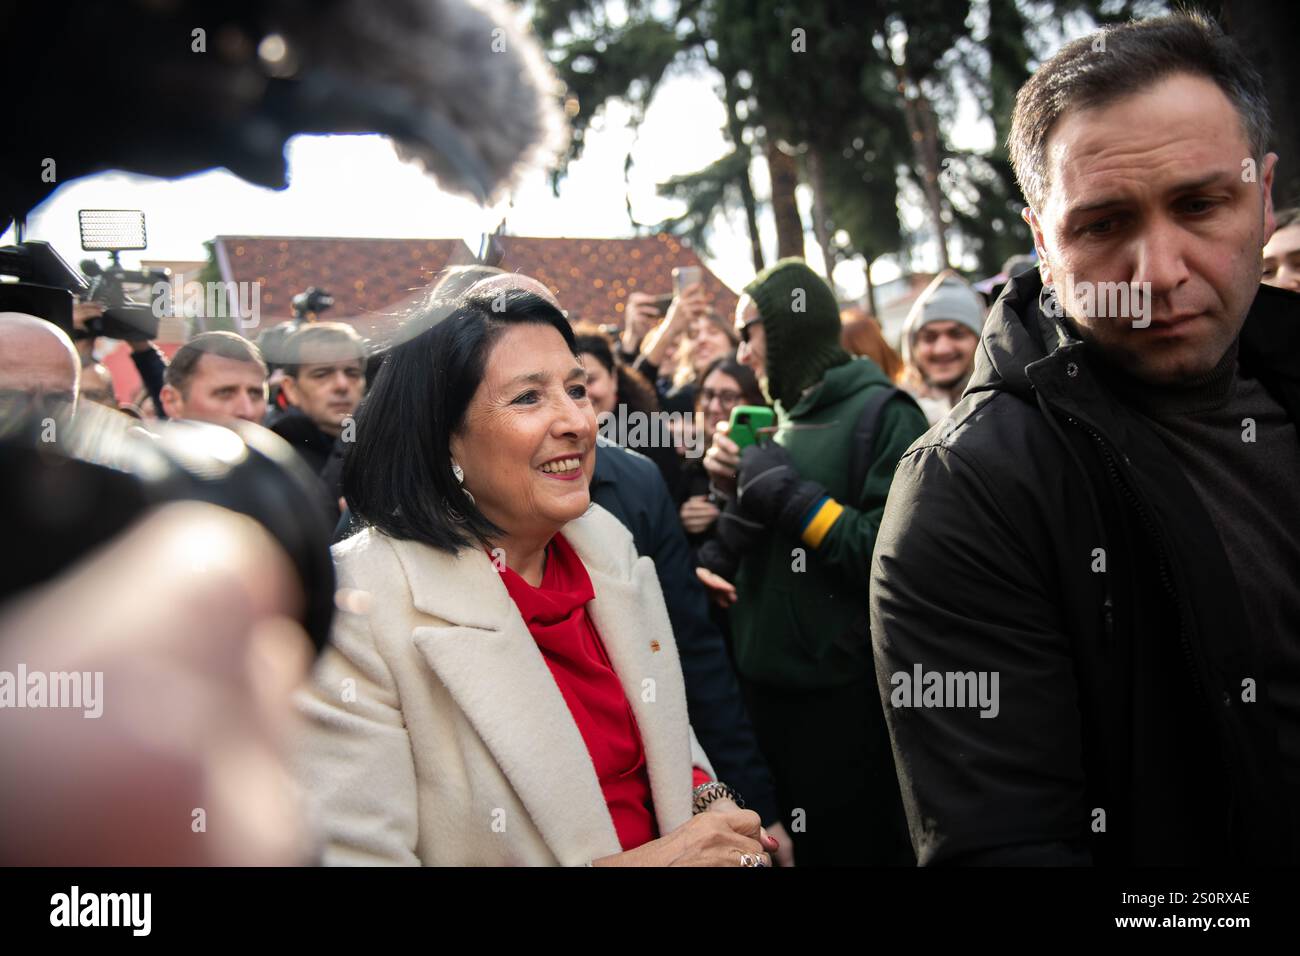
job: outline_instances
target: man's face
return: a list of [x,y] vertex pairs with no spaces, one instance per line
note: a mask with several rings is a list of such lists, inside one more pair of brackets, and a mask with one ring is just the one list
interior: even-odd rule
[[[287,400],[307,415],[322,431],[335,436],[341,434],[346,419],[353,415],[363,395],[364,387],[364,363],[360,358],[304,363],[299,368],[297,375],[286,376],[282,384]],[[311,358],[309,351],[304,357]]]
[[765,332],[757,305],[749,295],[743,295],[737,304],[735,323],[735,329],[740,341],[737,353],[737,360],[751,369],[761,380],[766,373],[765,363],[766,359]]
[[1263,249],[1263,283],[1300,292],[1300,222],[1275,231]]
[[951,388],[961,383],[973,369],[974,356],[979,339],[974,331],[962,323],[949,320],[937,320],[926,323],[917,332],[911,347],[912,359],[926,384],[940,388]]
[[199,358],[185,394],[169,385],[162,390],[164,409],[168,417],[223,424],[239,419],[260,424],[265,414],[267,404],[265,375],[260,365],[213,354],[206,354]]
[[[1054,285],[1082,337],[1128,373],[1150,383],[1173,384],[1212,370],[1239,332],[1260,283],[1260,248],[1272,225],[1271,185],[1276,154],[1269,154],[1257,170],[1236,109],[1211,80],[1178,73],[1145,90],[1097,109],[1066,112],[1048,138],[1046,151],[1050,190],[1040,211],[1027,211],[1046,282]],[[1142,305],[1117,293],[1114,302],[1130,300],[1130,307],[1109,315],[1101,283],[1150,284]],[[1098,304],[1090,310],[1086,298],[1089,288]],[[1065,302],[1070,282],[1076,287],[1073,301]]]

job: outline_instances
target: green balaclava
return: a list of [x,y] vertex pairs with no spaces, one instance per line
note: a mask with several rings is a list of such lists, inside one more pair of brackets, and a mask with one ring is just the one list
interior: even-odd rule
[[766,340],[766,389],[769,399],[780,402],[785,411],[793,409],[806,389],[818,383],[827,371],[849,362],[851,357],[840,344],[841,326],[837,302],[831,289],[802,259],[788,258],[779,261],[759,274],[744,290],[754,300],[762,319]]

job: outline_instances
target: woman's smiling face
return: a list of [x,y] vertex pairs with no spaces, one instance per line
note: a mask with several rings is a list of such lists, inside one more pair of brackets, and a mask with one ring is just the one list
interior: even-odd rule
[[589,485],[595,462],[596,416],[586,390],[587,373],[557,330],[548,325],[530,323],[509,326],[491,348],[483,377],[466,412],[464,422],[451,441],[451,455],[464,471],[464,485],[485,517],[510,536],[550,536],[589,509]]
[[697,375],[702,373],[704,369],[716,359],[725,355],[732,350],[732,343],[724,331],[713,321],[707,317],[701,316],[695,320],[688,334],[690,344],[692,365]]

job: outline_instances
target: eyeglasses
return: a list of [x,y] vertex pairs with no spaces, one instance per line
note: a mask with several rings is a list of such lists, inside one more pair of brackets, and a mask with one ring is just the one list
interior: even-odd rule
[[705,388],[700,390],[699,397],[702,405],[707,406],[716,400],[720,404],[725,407],[733,406],[739,403],[744,397],[742,392],[728,389],[716,390]]
[[750,321],[740,328],[739,332],[741,341],[747,344],[751,343],[751,329],[756,325],[762,325],[761,320],[757,319]]

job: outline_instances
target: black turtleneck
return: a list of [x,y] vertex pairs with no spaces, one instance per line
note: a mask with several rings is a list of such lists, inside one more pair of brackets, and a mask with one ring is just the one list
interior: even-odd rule
[[1173,387],[1152,386],[1126,377],[1108,376],[1118,398],[1145,418],[1176,457],[1212,519],[1234,573],[1251,633],[1264,654],[1265,673],[1258,679],[1279,712],[1279,740],[1293,785],[1300,785],[1300,436],[1285,410],[1257,380],[1241,373],[1235,341],[1217,367],[1198,379]]

